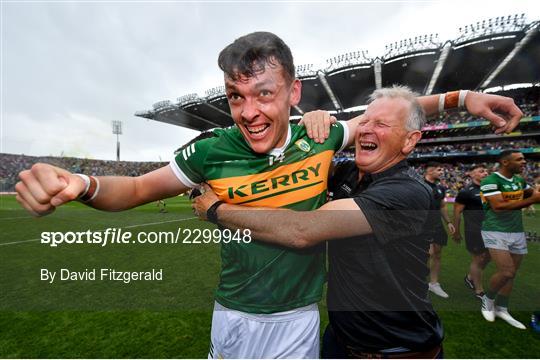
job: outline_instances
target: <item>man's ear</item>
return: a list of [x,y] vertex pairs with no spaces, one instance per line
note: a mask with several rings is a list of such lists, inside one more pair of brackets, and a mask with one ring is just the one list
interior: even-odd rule
[[297,106],[301,99],[301,92],[302,84],[300,80],[296,79],[295,78],[292,85],[292,89],[290,97],[290,106]]
[[405,155],[407,155],[413,151],[416,145],[419,141],[421,139],[422,135],[421,131],[417,130],[413,131],[409,131],[406,136],[405,142],[403,146],[402,151]]

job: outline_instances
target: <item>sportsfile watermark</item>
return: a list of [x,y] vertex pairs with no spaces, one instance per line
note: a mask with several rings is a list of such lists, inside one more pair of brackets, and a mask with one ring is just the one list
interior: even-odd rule
[[249,243],[252,241],[251,230],[247,229],[240,230],[220,229],[201,229],[179,228],[175,231],[143,231],[135,233],[121,228],[108,228],[104,230],[95,231],[91,230],[81,231],[66,231],[68,232],[54,231],[42,232],[40,238],[40,243],[52,247],[57,247],[60,245],[89,244],[101,246],[135,244],[185,244],[236,243]]

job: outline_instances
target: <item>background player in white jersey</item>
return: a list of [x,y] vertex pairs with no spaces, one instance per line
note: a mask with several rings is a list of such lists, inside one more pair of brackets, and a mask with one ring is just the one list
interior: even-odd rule
[[526,162],[525,157],[521,152],[514,150],[505,150],[500,153],[499,158],[500,169],[482,180],[481,185],[481,195],[483,199],[485,214],[485,218],[482,224],[482,236],[485,245],[488,249],[497,269],[490,279],[488,290],[482,298],[482,304],[481,313],[486,320],[492,322],[498,317],[515,327],[521,329],[526,328],[523,324],[512,317],[508,311],[509,297],[511,293],[514,279],[524,256],[527,252],[527,245],[523,226],[521,209],[540,202],[540,193],[526,184],[523,178],[518,175],[523,172]]
[[484,218],[483,206],[480,196],[480,182],[488,175],[486,167],[482,163],[474,166],[469,170],[468,174],[471,179],[471,183],[459,191],[454,204],[454,223],[455,231],[452,237],[456,243],[460,243],[462,238],[460,229],[461,217],[463,213],[464,223],[464,232],[466,247],[472,258],[470,265],[469,270],[464,279],[466,286],[473,290],[478,298],[481,298],[484,294],[482,278],[482,274],[490,259],[488,250],[485,248],[481,234],[481,225]]
[[[221,180],[208,173],[227,163],[226,170],[252,171],[251,175],[260,175],[260,179],[239,186],[230,193],[241,197],[245,195],[240,190],[249,185],[253,192],[265,190],[264,180],[273,185],[290,184],[283,179],[267,178],[271,172],[281,167],[281,155],[289,151],[300,157],[295,145],[302,151],[318,147],[296,128],[292,131],[289,122],[290,108],[300,102],[301,82],[296,78],[291,52],[281,39],[270,33],[256,32],[240,38],[223,51],[230,55],[219,60],[223,71],[228,100],[236,127],[219,131],[217,140],[203,140],[201,148],[196,143],[189,147],[184,155],[181,151],[171,165],[137,177],[97,177],[73,174],[63,169],[46,164],[37,164],[19,174],[21,181],[16,186],[17,200],[23,207],[36,216],[47,215],[68,201],[79,200],[94,208],[109,211],[120,211],[185,192],[202,181]],[[212,333],[221,335],[221,339],[213,338],[210,356],[216,357],[246,357],[250,358],[297,357],[316,357],[318,353],[318,311],[307,311],[294,293],[290,293],[287,304],[272,302],[273,296],[259,297],[266,302],[263,314],[239,310],[214,312],[217,317],[227,313],[227,318],[214,321]],[[469,92],[464,99],[466,107],[471,114],[487,117],[500,132],[509,132],[517,126],[522,115],[512,99],[499,96]],[[348,128],[356,128],[356,121],[334,127],[333,133],[341,131],[339,136],[333,135],[331,148],[325,150],[327,155],[339,149],[338,138],[345,144],[354,141],[353,131],[346,135]],[[327,135],[329,117],[322,120],[326,127],[308,121],[307,133],[320,141]],[[427,114],[432,114],[438,111],[439,95],[433,95],[418,99]],[[280,292],[280,287],[268,288],[267,283],[254,280],[249,286],[272,295]],[[197,164],[187,159],[200,158],[203,148],[220,158],[218,162],[209,162],[206,156]],[[325,195],[327,169],[314,167],[322,182],[320,197]],[[218,155],[214,150],[225,150],[219,146],[209,147],[210,141],[217,141],[216,145],[237,145],[235,150],[221,151]],[[250,162],[258,159],[267,164],[267,169],[258,164],[259,172],[252,170]],[[315,289],[303,289],[316,294],[321,292],[322,283],[317,279]],[[237,288],[239,284],[220,283],[220,289]],[[294,269],[283,268],[285,278],[289,274],[300,276]],[[222,200],[234,202],[225,189]],[[298,137],[299,143],[289,143],[293,135]],[[234,300],[220,305],[230,308]],[[311,306],[319,300],[316,296],[311,298]],[[236,298],[255,295],[248,292]],[[282,206],[276,201],[268,206]],[[273,324],[271,331],[267,331],[269,322]],[[273,315],[281,321],[272,322]],[[261,306],[259,301],[251,306]],[[242,333],[234,334],[239,328]]]

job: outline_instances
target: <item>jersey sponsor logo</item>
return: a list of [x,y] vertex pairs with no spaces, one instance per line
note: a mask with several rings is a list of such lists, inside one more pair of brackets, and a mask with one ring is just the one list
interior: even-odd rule
[[524,196],[524,192],[523,190],[519,190],[517,191],[507,192],[503,192],[502,195],[505,200],[511,201],[515,201],[522,200]]
[[256,181],[249,184],[244,184],[237,187],[228,187],[228,193],[229,199],[233,199],[236,197],[246,197],[250,194],[253,195],[266,192],[281,187],[285,188],[293,184],[298,184],[301,182],[309,181],[311,177],[318,177],[321,164],[319,161],[314,167],[310,166],[305,169],[301,169],[288,174],[281,175],[267,179]]
[[308,142],[304,139],[299,139],[301,140],[296,141],[295,144],[301,151],[308,152],[311,150],[311,147]]
[[207,180],[221,200],[236,204],[244,204],[252,206],[266,206],[277,207],[295,203],[317,196],[326,190],[328,173],[333,154],[332,149],[296,162],[280,166],[268,172],[213,180]]

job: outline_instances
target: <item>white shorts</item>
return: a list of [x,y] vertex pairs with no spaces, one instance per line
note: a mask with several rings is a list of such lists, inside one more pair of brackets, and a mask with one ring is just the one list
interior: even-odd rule
[[509,232],[487,231],[481,231],[483,241],[486,248],[496,249],[509,251],[510,253],[517,254],[527,254],[527,244],[525,234],[524,232]]
[[320,321],[317,303],[289,311],[270,314],[252,314],[226,308],[216,302],[214,308],[212,322],[210,351],[208,355],[208,359],[229,358],[249,358],[253,359],[270,358],[319,358],[319,333]]

